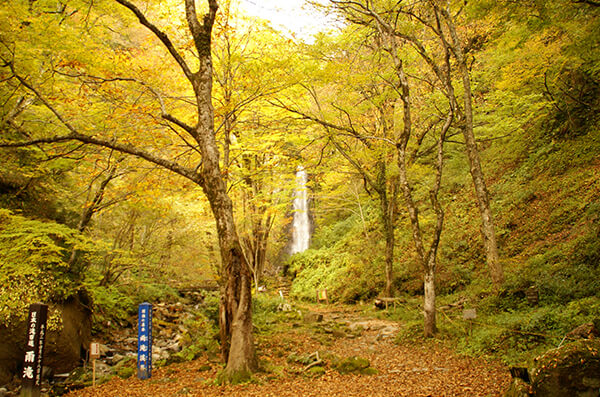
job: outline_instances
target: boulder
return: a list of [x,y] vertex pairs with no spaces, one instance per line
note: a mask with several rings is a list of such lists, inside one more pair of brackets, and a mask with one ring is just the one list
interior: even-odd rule
[[[56,373],[68,372],[79,365],[84,358],[91,340],[91,313],[88,308],[91,302],[82,294],[73,298],[61,304],[49,306],[51,310],[60,312],[61,326],[58,330],[49,329],[46,338],[44,360],[44,365],[50,367]],[[26,337],[26,325],[25,320],[15,324],[0,325],[0,386],[9,383],[22,367]]]
[[322,322],[323,320],[323,314],[319,313],[312,312],[308,312],[303,315],[303,319],[304,323],[311,324],[311,323]]
[[596,337],[600,337],[600,333],[593,322],[589,323],[583,324],[569,332],[567,335],[568,338],[573,339],[587,339]]
[[582,340],[565,345],[560,348],[551,350],[536,359],[535,369],[531,375],[532,379],[532,391],[537,395],[552,397],[570,396],[575,397],[597,397],[600,389],[600,341],[591,339],[589,340]]
[[532,382],[528,383],[521,379],[516,377],[505,396],[512,397],[530,395],[550,397],[598,397],[600,389],[600,342],[596,339],[585,339],[564,345],[559,348],[550,350],[535,360],[534,368],[528,374]]

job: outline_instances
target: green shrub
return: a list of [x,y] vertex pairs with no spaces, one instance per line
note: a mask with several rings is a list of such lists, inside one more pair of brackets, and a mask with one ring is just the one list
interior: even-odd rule
[[183,324],[187,331],[183,336],[182,341],[182,350],[174,355],[175,361],[190,361],[201,356],[203,353],[216,354],[219,349],[219,337],[218,324],[215,323],[202,312],[196,312],[194,316],[185,320]]
[[[27,314],[27,309],[30,304],[38,302],[51,303],[60,303],[73,296],[82,288],[82,268],[79,262],[70,264],[69,259],[74,249],[78,250],[81,261],[95,249],[94,245],[77,231],[53,222],[44,222],[15,215],[8,210],[0,209],[0,322],[9,323],[23,320]],[[57,317],[51,312],[49,323],[51,327],[57,325]]]
[[91,283],[86,286],[91,295],[94,305],[93,328],[98,331],[106,327],[109,321],[116,324],[128,321],[129,317],[137,312],[137,307],[128,289],[121,287],[117,285],[101,286],[95,283]]

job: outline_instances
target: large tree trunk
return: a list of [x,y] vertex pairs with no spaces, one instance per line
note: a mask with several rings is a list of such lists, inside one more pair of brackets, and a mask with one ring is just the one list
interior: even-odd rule
[[234,223],[232,202],[227,194],[225,182],[221,175],[219,165],[219,154],[213,134],[204,136],[207,141],[204,146],[210,149],[203,153],[203,187],[212,209],[216,222],[222,261],[223,274],[225,278],[222,293],[219,318],[222,358],[228,363],[223,375],[225,380],[235,382],[246,378],[257,369],[252,333],[251,274],[243,253]]
[[[206,15],[203,27],[196,26],[194,0],[186,0],[186,11],[190,28],[194,37],[199,55],[199,70],[190,78],[196,97],[198,123],[196,127],[196,137],[202,157],[202,162],[200,170],[201,184],[210,204],[216,223],[221,254],[224,279],[219,318],[222,358],[228,361],[221,380],[235,383],[247,379],[257,368],[252,331],[251,277],[250,270],[244,256],[234,222],[232,201],[227,193],[226,183],[219,165],[220,154],[216,141],[214,127],[214,109],[212,103],[212,80],[213,68],[211,54],[211,36],[212,22],[208,24]],[[209,1],[213,19],[217,9],[216,1]]]

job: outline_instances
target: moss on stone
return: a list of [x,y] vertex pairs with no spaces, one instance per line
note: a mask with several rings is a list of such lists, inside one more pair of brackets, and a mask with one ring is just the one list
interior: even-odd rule
[[310,368],[309,368],[306,373],[308,377],[318,377],[324,375],[326,372],[325,368],[320,366],[314,366]]
[[596,396],[600,387],[600,341],[594,340],[581,340],[550,351],[536,359],[536,368],[533,372],[531,385],[534,393],[550,397],[568,396]]
[[338,360],[333,363],[334,367],[338,372],[342,374],[353,373],[365,373],[366,370],[370,368],[370,363],[367,359],[360,357],[352,356],[344,359]]

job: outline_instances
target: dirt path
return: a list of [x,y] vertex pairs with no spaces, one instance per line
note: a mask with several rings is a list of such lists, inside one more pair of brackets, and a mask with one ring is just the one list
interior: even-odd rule
[[[410,396],[501,396],[508,386],[510,379],[507,369],[499,364],[475,358],[460,357],[434,342],[409,346],[394,345],[393,337],[386,335],[398,325],[389,321],[357,318],[350,313],[346,316],[337,312],[324,312],[324,322],[311,326],[309,332],[303,325],[259,338],[259,356],[267,371],[257,374],[257,382],[235,386],[216,386],[211,383],[221,366],[204,358],[187,363],[175,364],[155,370],[151,379],[142,381],[132,378],[124,380],[115,379],[103,385],[70,393],[69,397],[237,396]],[[315,378],[308,376],[302,365],[291,363],[287,359],[292,352],[297,356],[308,355],[318,351],[323,358],[358,356],[366,358],[377,371],[375,375],[340,374],[330,365],[325,366],[325,373]],[[339,330],[340,323],[345,323],[345,332]]]

